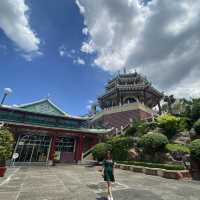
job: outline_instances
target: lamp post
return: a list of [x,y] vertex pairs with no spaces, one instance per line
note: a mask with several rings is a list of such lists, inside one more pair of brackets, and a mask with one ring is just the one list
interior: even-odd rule
[[12,93],[12,89],[10,88],[4,88],[4,96],[3,97],[0,105],[2,105],[4,102],[7,96],[11,94]]

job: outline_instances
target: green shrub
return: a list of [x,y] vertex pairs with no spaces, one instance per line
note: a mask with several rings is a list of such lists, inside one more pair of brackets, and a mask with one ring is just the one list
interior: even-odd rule
[[129,128],[128,129],[125,134],[127,135],[125,136],[135,136],[136,132],[137,132],[137,128],[134,126],[133,126]]
[[105,158],[107,151],[112,149],[111,145],[104,143],[100,143],[96,145],[92,152],[92,154],[94,158],[95,159],[99,161],[101,161]]
[[150,132],[142,136],[139,142],[139,144],[144,150],[144,152],[148,153],[146,154],[151,154],[157,152],[162,152],[164,149],[166,144],[168,144],[168,140],[166,136],[160,133],[159,133]]
[[167,144],[165,148],[167,152],[171,153],[172,154],[177,153],[186,154],[190,154],[190,150],[189,147],[185,146],[187,145],[177,144]]
[[108,142],[112,147],[112,155],[114,160],[128,160],[129,157],[128,150],[132,148],[134,143],[133,139],[129,137],[125,137],[117,136],[115,137],[114,137],[110,140]]
[[5,163],[6,160],[10,158],[12,153],[13,147],[13,143],[14,141],[12,133],[6,128],[4,128],[4,127],[0,129],[0,165]]
[[179,118],[179,122],[178,127],[179,131],[185,131],[190,129],[190,125],[189,124],[190,122],[188,118],[184,117],[179,117],[178,120]]
[[193,129],[194,127],[195,132],[200,135],[200,119],[198,119],[194,124]]
[[156,129],[158,127],[158,123],[155,121],[151,121],[153,122],[147,122],[147,126],[149,131],[152,130]]
[[158,120],[158,125],[161,129],[162,128],[164,134],[170,139],[177,133],[179,129],[179,125],[180,119],[170,114],[167,114],[163,115],[159,117],[158,116],[157,122]]
[[151,168],[159,168],[169,170],[183,170],[186,168],[182,165],[168,164],[152,163],[145,162],[135,161],[122,161],[118,163],[130,165],[141,166]]
[[191,153],[191,157],[192,159],[200,161],[200,139],[195,139],[197,140],[192,141],[190,148]]
[[140,120],[136,120],[138,121],[134,121],[132,124],[132,128],[131,126],[126,132],[126,135],[129,136],[139,136],[143,135],[148,132],[148,126],[146,122]]

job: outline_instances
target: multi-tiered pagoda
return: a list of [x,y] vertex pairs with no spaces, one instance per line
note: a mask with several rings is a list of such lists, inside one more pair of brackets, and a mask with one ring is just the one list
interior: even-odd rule
[[130,73],[119,74],[107,83],[104,94],[99,97],[98,100],[99,105],[102,110],[100,113],[96,114],[93,120],[93,124],[102,124],[107,127],[113,127],[119,129],[127,126],[132,120],[137,119],[148,119],[152,118],[153,114],[153,109],[156,105],[160,110],[160,102],[163,96],[163,94],[153,87],[151,83],[142,75],[136,72]]

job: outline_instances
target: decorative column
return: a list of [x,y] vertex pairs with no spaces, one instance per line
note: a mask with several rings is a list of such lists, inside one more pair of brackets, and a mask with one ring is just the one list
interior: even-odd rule
[[57,137],[55,136],[53,136],[52,139],[50,150],[49,156],[49,160],[54,161],[54,156],[55,152],[56,142]]
[[75,159],[77,162],[82,160],[83,151],[84,141],[84,135],[83,137],[82,135],[78,137],[77,140],[76,156],[76,159]]

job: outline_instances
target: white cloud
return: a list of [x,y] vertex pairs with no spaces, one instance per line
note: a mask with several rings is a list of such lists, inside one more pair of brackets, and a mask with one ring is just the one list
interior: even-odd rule
[[82,32],[84,35],[88,35],[88,28],[86,27],[85,26],[82,30]]
[[92,41],[87,42],[89,43],[85,42],[83,42],[81,47],[81,51],[88,54],[91,54],[95,51],[94,48]]
[[73,63],[81,65],[85,65],[85,61],[79,57],[75,59],[74,58]]
[[86,109],[88,110],[91,110],[91,105],[86,105]]
[[67,51],[65,46],[63,45],[61,45],[58,49],[59,55],[62,57],[67,54]]
[[95,102],[92,100],[88,100],[88,105],[87,103],[86,108],[87,110],[91,110],[92,106],[92,104]]
[[89,104],[93,104],[95,102],[93,100],[89,100],[88,102]]
[[[81,13],[84,17],[84,24],[88,27],[89,42],[85,41],[82,44],[81,51],[89,54],[96,52],[97,56],[93,63],[107,71],[116,71],[126,67],[129,69],[134,68],[143,73],[160,89],[165,91],[174,93],[180,96],[189,95],[198,95],[199,82],[195,75],[200,72],[200,58],[199,54],[200,50],[200,0],[193,1],[189,0],[173,1],[175,0],[153,0],[144,5],[137,3],[143,1],[131,0],[100,0],[96,1],[86,0],[79,0],[77,5],[81,8]],[[186,89],[182,90],[184,86]]]
[[31,53],[38,52],[39,50],[40,39],[38,38],[36,34],[31,28],[29,23],[29,19],[27,15],[27,12],[30,8],[26,5],[24,0],[1,0],[0,3],[0,27],[9,39],[10,39],[21,49],[26,53],[30,54]]

